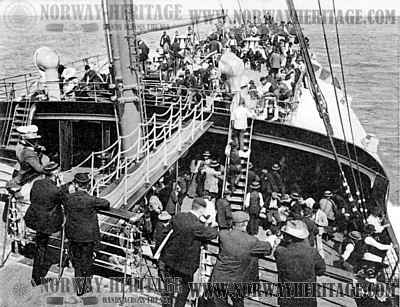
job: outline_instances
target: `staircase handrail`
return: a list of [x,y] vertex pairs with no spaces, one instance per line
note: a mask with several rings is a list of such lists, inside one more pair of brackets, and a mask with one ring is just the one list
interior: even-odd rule
[[[93,178],[92,180],[93,184],[91,188],[92,192],[99,189],[99,186],[109,182],[115,177],[122,173],[125,168],[129,167],[132,162],[139,159],[144,155],[149,157],[153,155],[156,148],[156,142],[164,139],[167,131],[168,135],[172,135],[172,130],[181,127],[182,122],[191,117],[196,112],[197,108],[190,110],[190,102],[187,95],[185,96],[180,96],[177,102],[171,104],[168,110],[162,114],[154,114],[147,122],[142,124],[137,128],[126,136],[120,136],[116,142],[104,150],[92,153],[85,161],[88,162],[91,157],[92,162],[91,169],[91,176],[93,177],[109,168],[115,163],[117,164],[116,168],[109,174],[101,177],[95,184]],[[94,156],[104,154],[114,149],[118,144],[118,152],[105,165],[95,169],[94,164]],[[122,150],[122,140],[134,134],[138,132],[139,136],[137,139],[129,148]],[[144,136],[139,135],[139,131],[143,131],[143,126],[151,126],[152,126],[151,130],[147,132]],[[157,117],[164,117],[169,114],[167,121],[158,122]],[[180,107],[178,110],[174,108],[178,103]],[[185,104],[181,104],[184,97],[186,99]],[[130,152],[132,154],[125,155]],[[201,114],[203,118],[205,117]]]
[[251,152],[251,148],[252,138],[253,132],[254,120],[255,119],[251,118],[251,123],[249,140],[248,151],[249,154],[248,155],[246,166],[246,172],[245,177],[246,175],[245,182],[244,192],[243,205],[243,209],[244,207],[244,202],[246,198],[247,194],[248,186],[248,178],[249,164]]

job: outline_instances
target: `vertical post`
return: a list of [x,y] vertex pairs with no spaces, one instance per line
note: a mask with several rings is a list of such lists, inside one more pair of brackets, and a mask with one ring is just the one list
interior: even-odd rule
[[148,184],[149,182],[149,175],[150,167],[150,163],[149,158],[150,160],[150,153],[149,146],[146,146],[147,150],[146,157],[146,168],[145,183]]
[[169,123],[169,138],[171,138],[172,134],[172,118],[170,118]]
[[197,115],[197,113],[198,105],[195,105],[194,115],[192,123],[191,135],[191,139],[193,142],[194,138],[194,134],[195,128],[196,124],[195,126]]
[[178,128],[178,151],[182,151],[182,115],[181,108],[179,113]]
[[164,140],[163,144],[164,148],[163,161],[164,166],[167,166],[167,152],[168,154],[167,147],[167,128],[164,128]]
[[116,179],[119,179],[120,174],[121,158],[121,141],[119,137],[118,138],[118,150],[117,157],[116,174]]
[[[204,127],[204,111],[202,107],[200,111],[201,128],[203,131]],[[213,108],[213,106],[210,107]]]
[[127,198],[128,190],[127,192],[128,176],[128,161],[126,157],[125,159],[125,173],[124,190],[124,204],[126,207],[127,203]]
[[29,95],[29,91],[27,79],[26,75],[25,73],[24,78],[26,93],[27,98]]
[[92,153],[91,160],[91,193],[93,193],[94,181],[94,153]]
[[139,125],[138,132],[137,147],[137,152],[136,161],[139,161],[140,157],[141,145],[141,125]]
[[157,148],[156,147],[157,141],[156,143],[157,139],[157,125],[156,116],[154,116],[153,131],[153,149]]

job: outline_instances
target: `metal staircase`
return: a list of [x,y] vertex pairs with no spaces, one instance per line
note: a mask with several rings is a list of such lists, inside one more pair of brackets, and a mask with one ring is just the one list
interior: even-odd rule
[[[251,146],[254,120],[250,119],[251,123],[244,135],[244,155],[241,155],[241,172],[239,176],[239,180],[237,184],[232,188],[227,178],[229,172],[226,170],[224,181],[225,190],[232,190],[231,194],[226,198],[230,202],[232,210],[243,210],[245,196],[247,192],[248,181],[247,181],[250,162]],[[230,125],[229,132],[228,143],[231,143],[232,128]],[[230,158],[227,156],[226,161],[225,169],[228,170]]]
[[[77,166],[64,174],[64,180],[83,169],[91,174],[91,191],[109,200],[113,207],[129,210],[147,191],[190,147],[196,140],[208,130],[212,124],[210,120],[213,111],[205,111],[200,103],[194,106],[187,97],[181,97],[178,101],[172,104],[164,114],[154,114],[147,122],[143,123],[136,129],[126,136],[120,136],[117,141],[108,148],[102,151],[93,153]],[[123,150],[122,142],[133,135],[137,136],[137,141],[128,148]],[[105,156],[110,157],[108,161],[97,168],[95,162]]]
[[7,140],[6,146],[11,147],[16,146],[19,140],[19,133],[17,132],[17,128],[26,125],[30,124],[30,114],[32,109],[30,104],[28,103],[23,106],[17,105],[15,108],[13,118],[12,118],[9,136]]

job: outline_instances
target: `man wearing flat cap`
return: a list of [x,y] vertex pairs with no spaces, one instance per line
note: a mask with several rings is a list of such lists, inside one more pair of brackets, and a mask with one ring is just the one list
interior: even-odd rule
[[25,214],[24,218],[26,226],[36,231],[36,236],[35,240],[36,246],[32,274],[32,285],[40,285],[45,277],[52,263],[47,257],[47,248],[50,235],[61,230],[63,219],[62,204],[65,199],[65,193],[56,183],[58,179],[58,163],[51,162],[44,166],[43,170],[46,174],[46,178],[35,181],[30,192],[30,199],[31,203]]
[[[166,266],[166,277],[169,278],[179,279],[179,284],[178,295],[174,307],[184,307],[189,293],[189,282],[193,282],[193,276],[195,272],[199,267],[200,261],[200,248],[202,244],[217,237],[217,229],[212,227],[208,227],[200,222],[200,217],[204,215],[207,205],[203,198],[195,198],[192,203],[192,208],[190,212],[181,212],[174,216],[171,222],[173,232],[162,251],[160,259]],[[163,306],[172,306],[172,292],[170,296],[163,298]]]
[[91,269],[93,262],[93,255],[95,247],[100,239],[100,233],[97,214],[97,210],[107,210],[111,207],[108,200],[89,195],[88,191],[90,181],[89,174],[77,173],[74,178],[75,192],[68,195],[65,206],[66,220],[65,231],[70,243],[69,248],[71,259],[75,272],[75,277],[82,278],[83,282],[78,287],[77,295],[82,295],[87,292],[91,291],[90,281],[91,279]]
[[[281,295],[278,299],[278,304],[282,307],[297,307],[302,306],[313,307],[317,306],[315,283],[317,275],[322,275],[325,271],[326,267],[323,259],[315,248],[311,247],[308,241],[309,233],[306,224],[300,220],[289,220],[282,230],[284,237],[280,244],[276,249],[274,255],[276,262],[278,274],[278,281],[281,287],[289,286],[283,290],[279,291]],[[296,296],[294,297],[284,296],[285,293]],[[294,290],[289,287],[297,286]],[[302,298],[294,298],[297,296]]]
[[[247,224],[250,218],[247,213],[240,211],[232,212],[233,224],[233,230],[220,230],[219,237],[220,249],[219,256],[215,265],[211,279],[211,283],[225,284],[230,285],[243,283],[256,283],[259,281],[258,266],[258,258],[271,254],[272,248],[268,242],[263,242],[246,232]],[[235,307],[244,306],[244,298],[236,291],[239,289],[228,288],[228,293]],[[214,299],[216,307],[228,306],[227,297],[220,297],[215,294]]]

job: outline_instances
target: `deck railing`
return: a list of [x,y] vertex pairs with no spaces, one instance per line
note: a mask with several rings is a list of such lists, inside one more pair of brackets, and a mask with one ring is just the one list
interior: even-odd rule
[[[38,71],[34,71],[3,78],[0,79],[0,102],[7,102],[20,99],[23,97],[28,97],[33,94],[38,87],[41,83],[41,76]],[[81,75],[83,78],[84,72],[84,66],[87,64],[91,66],[92,68],[95,67],[97,72],[99,72],[109,65],[106,55],[100,54],[81,59],[76,61],[70,62],[65,64],[66,68],[76,68],[76,76]]]
[[[145,122],[140,124],[136,129],[127,135],[121,136],[109,147],[101,151],[94,152],[78,165],[68,172],[90,164],[91,188],[91,192],[99,194],[102,187],[109,185],[113,181],[122,179],[125,180],[124,203],[125,205],[128,199],[128,195],[141,184],[140,182],[136,185],[128,190],[127,183],[131,175],[131,168],[136,164],[142,162],[146,164],[146,176],[145,181],[149,183],[149,177],[152,172],[162,164],[167,165],[168,154],[166,144],[176,137],[177,150],[181,149],[183,144],[186,140],[183,135],[183,128],[191,129],[190,137],[193,139],[197,129],[202,129],[204,125],[210,118],[212,114],[212,110],[205,110],[201,104],[193,104],[187,96],[183,97],[181,96],[178,100],[170,105],[167,111],[162,114],[155,114]],[[150,165],[150,158],[155,155],[158,150],[162,150],[161,158],[157,163]],[[106,156],[107,162],[100,167],[96,167],[96,160]],[[123,148],[124,141],[130,138],[136,139],[128,148]]]

